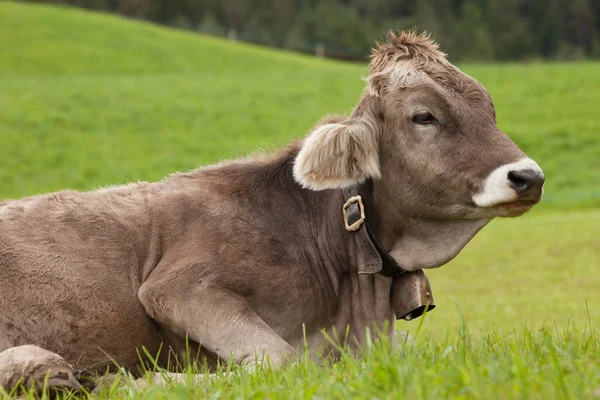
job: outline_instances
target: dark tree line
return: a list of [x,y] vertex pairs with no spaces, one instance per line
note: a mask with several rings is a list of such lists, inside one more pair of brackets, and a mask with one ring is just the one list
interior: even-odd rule
[[355,58],[366,56],[373,42],[380,39],[388,29],[413,28],[430,31],[455,61],[486,61],[503,60],[600,58],[600,0],[45,0],[51,2],[114,12],[122,15],[224,36],[229,35],[243,40],[302,51],[312,51],[322,43],[328,56]]

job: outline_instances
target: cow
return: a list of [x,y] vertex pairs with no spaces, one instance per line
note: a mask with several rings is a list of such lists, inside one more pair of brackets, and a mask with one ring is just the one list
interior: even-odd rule
[[138,355],[143,346],[161,368],[187,350],[211,367],[226,359],[251,366],[266,357],[272,367],[283,365],[302,349],[328,349],[323,329],[333,338],[358,348],[364,342],[367,328],[393,335],[395,282],[407,272],[439,267],[451,260],[481,228],[494,218],[521,216],[542,199],[544,172],[497,127],[493,102],[483,86],[454,66],[428,35],[405,31],[391,34],[372,51],[366,88],[349,116],[326,117],[302,139],[270,154],[260,154],[170,176],[156,183],[143,182],[86,192],[64,191],[0,203],[0,384],[7,387],[16,382],[38,382],[46,372],[57,386],[72,384],[74,368],[103,371],[113,363],[133,372],[144,363]]

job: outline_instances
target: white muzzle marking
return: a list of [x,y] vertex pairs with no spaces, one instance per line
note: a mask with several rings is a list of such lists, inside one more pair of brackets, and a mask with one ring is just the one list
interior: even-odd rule
[[518,193],[511,187],[508,177],[509,171],[516,171],[530,169],[543,173],[541,169],[536,162],[529,158],[524,158],[516,162],[503,165],[493,170],[485,180],[482,191],[474,195],[472,198],[475,204],[479,207],[487,207],[518,200]]

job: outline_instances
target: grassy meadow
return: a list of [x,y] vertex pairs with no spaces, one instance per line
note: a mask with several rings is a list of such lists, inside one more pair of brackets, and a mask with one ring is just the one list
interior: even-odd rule
[[[544,203],[522,218],[492,221],[450,264],[429,273],[438,308],[424,319],[396,324],[415,338],[415,343],[400,349],[377,343],[366,350],[362,361],[346,355],[340,363],[319,365],[304,359],[286,369],[252,374],[240,367],[235,374],[181,385],[151,386],[144,390],[113,388],[91,397],[160,399],[215,398],[471,398],[589,398],[600,395],[600,339],[596,330],[600,322],[600,202],[600,62],[544,64],[460,65],[487,87],[495,102],[499,125],[544,169],[547,179]],[[365,65],[323,60],[219,39],[75,9],[0,1],[0,200],[69,188],[85,190],[138,180],[157,180],[169,174],[279,146],[301,136],[325,114],[350,111],[364,86]]]

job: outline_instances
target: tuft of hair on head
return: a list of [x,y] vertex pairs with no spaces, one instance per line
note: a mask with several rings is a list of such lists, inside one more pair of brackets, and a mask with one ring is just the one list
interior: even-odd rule
[[433,64],[443,68],[450,65],[445,54],[427,32],[419,34],[414,30],[397,32],[389,31],[385,42],[378,42],[372,52],[369,65],[368,89],[369,95],[380,97],[385,78],[389,78],[390,72],[395,71],[393,84],[404,86],[409,82],[423,73],[422,69]]
[[376,47],[372,50],[371,59],[369,64],[371,73],[383,72],[389,65],[404,60],[416,60],[425,63],[431,62],[444,65],[448,63],[445,53],[440,50],[439,46],[431,37],[429,33],[425,32],[420,34],[411,30],[397,33],[393,31],[389,31],[387,35],[387,41],[382,43],[377,43]]

